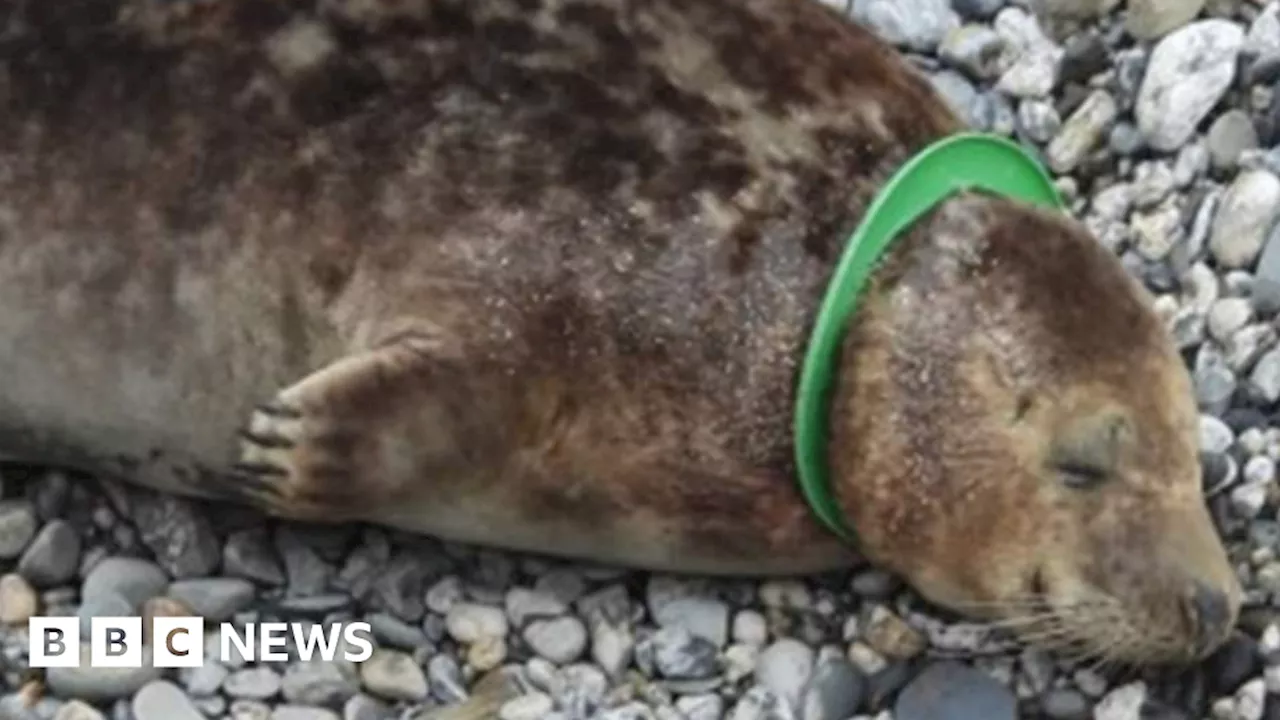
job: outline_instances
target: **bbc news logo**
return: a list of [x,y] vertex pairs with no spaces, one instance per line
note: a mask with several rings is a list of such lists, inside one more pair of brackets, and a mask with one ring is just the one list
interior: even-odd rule
[[[291,638],[300,659],[305,661],[317,656],[326,662],[340,658],[360,663],[372,656],[371,628],[367,622],[336,623],[326,626],[278,622],[248,623],[241,630],[225,622],[219,626],[217,656],[224,664],[238,661],[287,662],[290,658],[286,649]],[[150,659],[153,666],[161,668],[201,667],[205,664],[207,639],[203,617],[155,617],[152,621]],[[144,663],[145,636],[142,617],[95,617],[90,620],[89,667],[141,667]],[[82,663],[81,619],[75,617],[32,617],[29,623],[29,663],[32,668],[77,667]]]

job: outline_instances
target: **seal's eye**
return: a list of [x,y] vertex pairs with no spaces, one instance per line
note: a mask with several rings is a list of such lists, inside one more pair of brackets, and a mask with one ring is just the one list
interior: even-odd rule
[[1056,469],[1063,479],[1064,484],[1074,489],[1087,489],[1099,485],[1107,480],[1109,474],[1107,469],[1084,463],[1061,460],[1056,463]]
[[1068,487],[1075,489],[1086,489],[1095,487],[1114,477],[1119,459],[1120,447],[1128,436],[1128,425],[1124,419],[1114,415],[1098,417],[1090,417],[1072,424],[1057,437],[1051,452],[1049,465]]

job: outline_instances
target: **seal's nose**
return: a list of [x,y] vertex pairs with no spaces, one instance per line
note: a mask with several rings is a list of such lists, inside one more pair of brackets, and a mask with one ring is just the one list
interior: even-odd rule
[[1196,649],[1198,654],[1203,654],[1220,643],[1229,631],[1228,624],[1231,618],[1230,604],[1225,593],[1214,589],[1200,582],[1195,582],[1189,600],[1188,610],[1193,621],[1196,639]]

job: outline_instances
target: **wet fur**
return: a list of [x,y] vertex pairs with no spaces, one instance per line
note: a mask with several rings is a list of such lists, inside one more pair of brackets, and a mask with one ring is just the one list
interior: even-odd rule
[[[792,573],[846,566],[856,555],[817,524],[796,490],[791,468],[792,387],[811,321],[837,255],[875,190],[902,159],[960,125],[925,80],[870,34],[818,3],[792,0],[199,0],[3,0],[0,20],[0,318],[0,447],[12,454],[75,465],[183,494],[245,498],[287,517],[381,522],[450,538],[661,569],[713,573]],[[1148,487],[1099,505],[1123,527],[1127,501],[1197,510],[1184,372],[1135,282],[1073,222],[1002,201],[962,196],[927,217],[894,246],[847,337],[830,449],[842,499],[871,555],[943,602],[1002,595],[1029,583],[1026,538],[1046,536],[1087,565],[1114,551],[1040,475],[1060,429],[1120,407],[1142,432],[1142,456],[1125,457]],[[245,441],[255,453],[248,484],[229,472]],[[1154,573],[1146,591],[1167,592],[1173,579]],[[1218,562],[1216,541],[1201,537],[1206,565]],[[968,542],[987,562],[958,557]],[[1140,550],[1155,552],[1162,528]]]

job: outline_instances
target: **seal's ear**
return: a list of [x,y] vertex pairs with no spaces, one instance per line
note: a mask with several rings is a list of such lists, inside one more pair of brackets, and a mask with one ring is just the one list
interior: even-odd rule
[[1117,473],[1121,447],[1132,436],[1132,428],[1124,414],[1108,411],[1077,419],[1058,431],[1053,439],[1049,454],[1049,465],[1069,487],[1083,489],[1097,486],[1114,477]]

